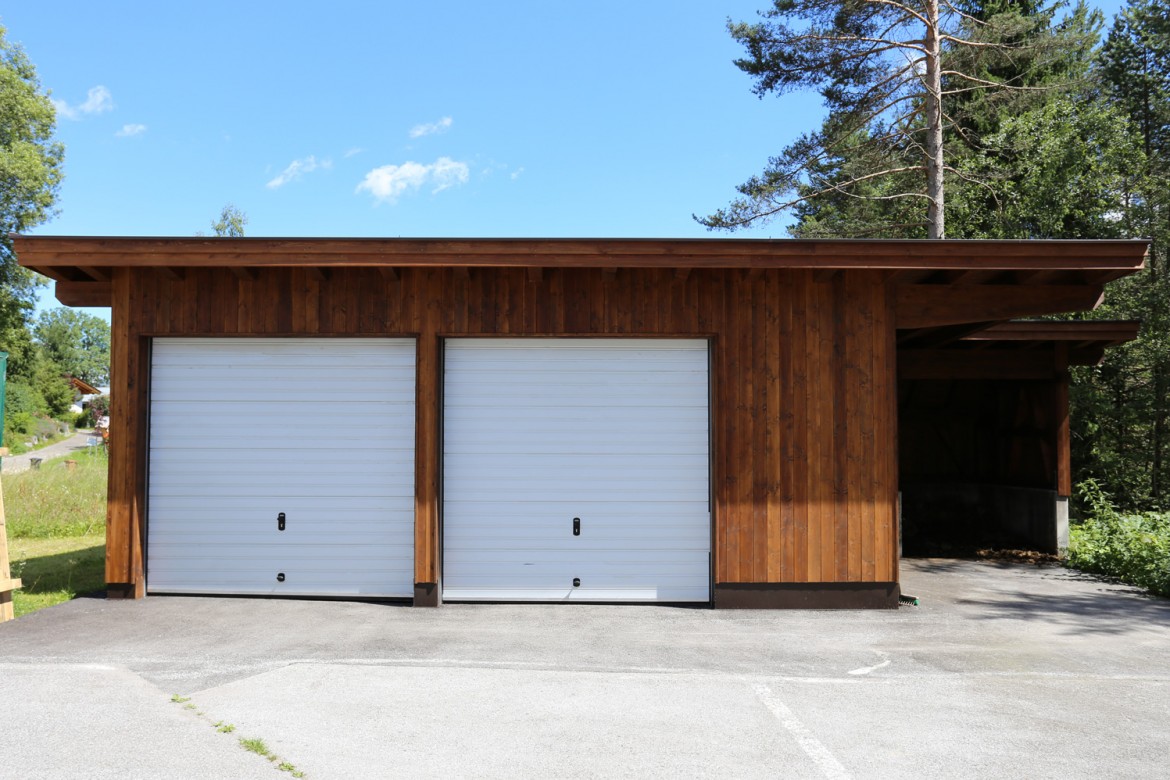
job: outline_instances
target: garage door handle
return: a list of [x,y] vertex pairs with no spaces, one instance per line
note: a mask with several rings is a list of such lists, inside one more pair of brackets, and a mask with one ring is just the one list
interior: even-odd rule
[[581,532],[581,522],[580,518],[573,518],[573,536],[579,536]]
[[286,516],[284,512],[280,512],[277,519],[278,527],[278,531],[284,531],[286,526]]

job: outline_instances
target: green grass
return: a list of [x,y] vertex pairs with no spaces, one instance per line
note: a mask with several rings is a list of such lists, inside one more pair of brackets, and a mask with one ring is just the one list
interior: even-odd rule
[[244,749],[274,761],[275,757],[271,753],[269,749],[262,739],[258,738],[240,738],[239,743]]
[[104,534],[60,539],[19,539],[10,541],[10,554],[13,576],[22,580],[22,587],[13,593],[13,604],[16,617],[72,599],[79,595],[103,590],[105,586],[104,565],[105,557]]
[[78,452],[72,459],[78,461],[75,471],[66,470],[64,458],[46,461],[40,469],[2,477],[13,576],[23,580],[22,588],[12,594],[16,617],[104,588],[105,530],[107,459],[103,450]]
[[11,431],[5,431],[4,440],[12,455],[24,454],[39,450],[74,436],[73,431],[40,438],[38,443],[31,446],[25,446],[25,441],[31,441],[32,434],[27,434]]
[[77,468],[70,472],[65,465],[66,458],[58,458],[44,462],[39,469],[2,477],[9,537],[13,539],[64,538],[103,534],[105,527],[108,457],[101,447],[79,451],[68,459],[77,461]]

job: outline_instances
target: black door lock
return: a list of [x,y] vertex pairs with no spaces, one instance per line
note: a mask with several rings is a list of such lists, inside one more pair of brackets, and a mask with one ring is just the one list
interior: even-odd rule
[[286,526],[286,516],[284,512],[280,512],[277,519],[278,523],[278,531],[284,531]]
[[573,581],[573,586],[575,587],[579,587],[581,582],[580,578],[574,578]]
[[277,574],[276,578],[278,582],[284,582],[285,580],[285,574],[282,572]]
[[580,536],[581,530],[581,522],[580,518],[573,518],[573,536]]

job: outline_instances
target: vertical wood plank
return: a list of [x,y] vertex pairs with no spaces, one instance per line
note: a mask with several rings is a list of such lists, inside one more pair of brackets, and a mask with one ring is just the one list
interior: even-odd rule
[[[116,588],[132,583],[131,568],[131,527],[132,479],[134,458],[130,439],[124,435],[110,438],[109,449],[105,581]],[[131,339],[130,318],[134,316],[130,294],[130,275],[137,272],[126,269],[115,269],[112,280],[113,296],[111,314],[110,414],[112,430],[123,431],[132,430],[132,400],[134,375],[131,368]],[[112,589],[115,595],[125,595],[121,590]]]
[[1053,393],[1055,432],[1056,488],[1057,495],[1061,497],[1070,497],[1072,490],[1071,463],[1071,441],[1069,411],[1069,391],[1068,346],[1065,342],[1057,345],[1055,363],[1056,378],[1054,382]]
[[872,354],[873,391],[875,410],[874,441],[874,489],[876,518],[874,532],[874,581],[886,582],[896,580],[896,560],[891,567],[891,554],[896,558],[896,508],[898,444],[896,382],[896,334],[893,324],[893,289],[884,274],[875,281],[873,313]]
[[[417,349],[416,412],[415,565],[415,583],[439,583],[438,541],[439,493],[441,461],[441,451],[439,438],[441,407],[441,344],[439,334],[443,324],[442,302],[437,294],[429,297],[424,303]],[[424,274],[432,290],[439,286],[440,272],[428,271]]]
[[845,296],[845,275],[837,274],[829,285],[819,284],[820,289],[827,288],[823,305],[831,324],[832,340],[831,358],[832,369],[821,388],[829,388],[828,393],[833,397],[832,422],[830,463],[831,467],[831,504],[834,545],[835,582],[849,581],[849,574],[851,529],[849,483],[849,454],[856,445],[850,441],[849,432],[856,422],[850,420],[851,403],[857,400],[845,391],[856,372],[849,369],[848,340],[845,318],[847,303]]

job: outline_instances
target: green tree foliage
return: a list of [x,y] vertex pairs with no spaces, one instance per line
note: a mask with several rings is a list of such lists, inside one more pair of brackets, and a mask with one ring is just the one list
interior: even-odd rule
[[31,379],[34,388],[38,391],[45,402],[45,409],[49,416],[60,418],[64,417],[71,407],[74,397],[74,389],[65,377],[60,365],[42,353],[38,353],[38,358],[34,363]]
[[1113,214],[1123,234],[1152,239],[1146,273],[1111,284],[1103,307],[1092,316],[1099,318],[1135,318],[1144,321],[1139,340],[1111,353],[1102,367],[1079,372],[1074,390],[1074,466],[1081,475],[1096,477],[1122,506],[1147,509],[1170,506],[1170,253],[1170,69],[1170,20],[1164,3],[1153,0],[1132,0],[1128,7],[1116,18],[1100,54],[1098,70],[1104,102],[1126,118],[1131,136],[1143,154],[1142,164],[1132,166],[1124,183],[1123,206]]
[[34,327],[35,342],[41,347],[48,358],[59,366],[64,373],[83,380],[93,385],[103,385],[108,382],[110,357],[110,326],[102,318],[68,308],[60,307],[42,312]]
[[1046,88],[1032,84],[1038,74],[1054,74],[1061,69],[1048,61],[1072,62],[1063,52],[1071,36],[1056,33],[1050,25],[1054,11],[1002,0],[976,8],[949,0],[775,0],[758,24],[730,24],[731,35],[746,46],[748,56],[735,64],[756,79],[756,94],[780,93],[803,88],[818,88],[830,113],[819,130],[805,134],[770,160],[764,173],[739,186],[740,197],[728,207],[698,221],[709,227],[729,230],[795,210],[800,217],[811,216],[811,234],[873,235],[885,232],[941,238],[949,234],[945,219],[946,188],[954,181],[979,181],[973,171],[959,169],[957,161],[985,130],[976,119],[992,104],[1001,111]]
[[46,92],[42,89],[34,67],[20,46],[7,40],[5,28],[0,27],[0,348],[13,354],[17,365],[27,358],[27,337],[23,335],[35,301],[38,277],[16,264],[9,233],[27,231],[51,217],[62,175],[63,146],[54,140],[55,110]]
[[[1124,129],[1125,116],[1100,100],[1089,73],[1100,26],[1100,15],[1079,4],[1057,20],[1058,7],[1006,0],[983,4],[964,4],[962,25],[970,43],[986,42],[993,48],[952,47],[944,50],[944,142],[949,160],[946,189],[947,235],[956,238],[1100,237],[1120,234],[1120,226],[1106,216],[1124,207],[1124,180],[1140,157]],[[792,207],[796,222],[789,232],[800,237],[927,238],[921,203],[897,197],[917,185],[916,174],[905,174],[818,193],[808,184],[801,191],[816,195]],[[914,143],[891,144],[878,151],[864,143],[850,143],[849,152],[824,160],[816,172],[818,180],[833,184],[855,181],[867,172],[912,161],[920,152]],[[970,79],[1012,86],[984,88]],[[967,73],[960,78],[949,75],[954,70]],[[825,126],[838,120],[831,112]]]
[[213,233],[218,237],[243,237],[245,233],[245,227],[249,220],[244,212],[232,204],[228,204],[223,207],[219,219],[211,222]]

